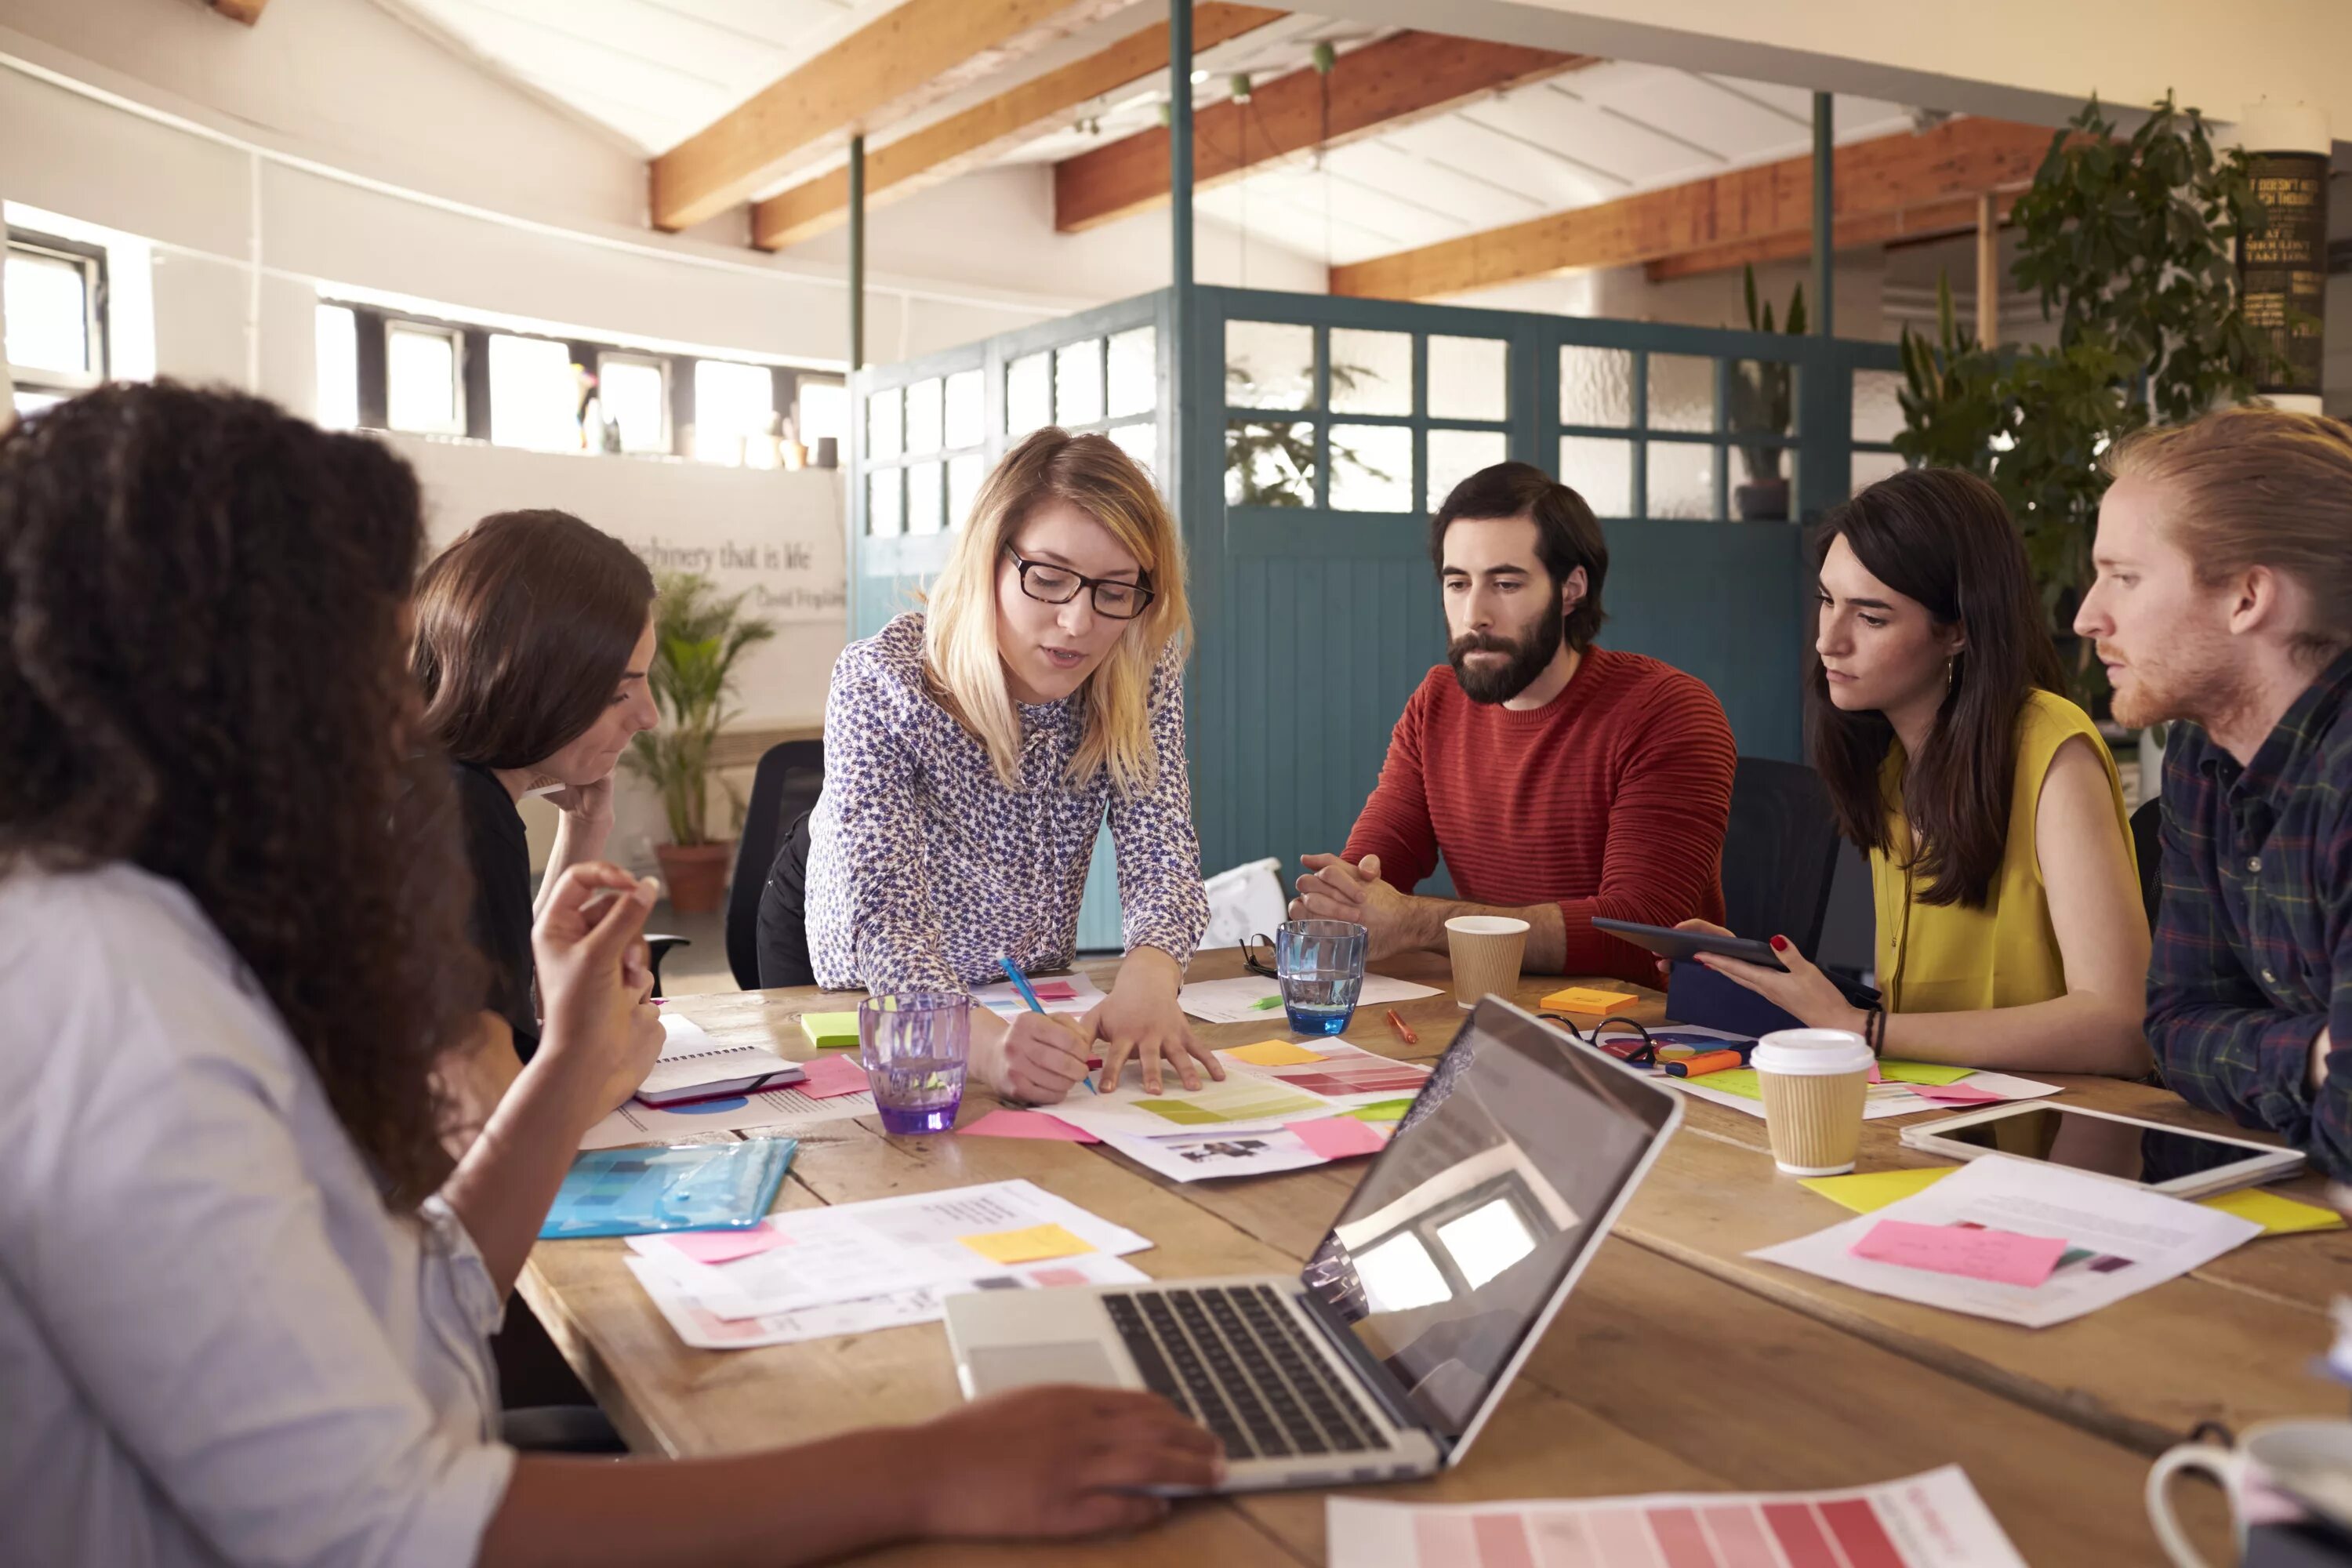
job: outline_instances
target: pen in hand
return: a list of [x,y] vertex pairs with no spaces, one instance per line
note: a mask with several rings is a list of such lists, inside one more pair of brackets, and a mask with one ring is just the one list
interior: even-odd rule
[[[1022,968],[1007,955],[1001,955],[997,962],[1008,979],[1032,1012],[1041,1016],[1047,1015]],[[1101,1093],[1090,1073],[1081,1080],[1088,1091]]]

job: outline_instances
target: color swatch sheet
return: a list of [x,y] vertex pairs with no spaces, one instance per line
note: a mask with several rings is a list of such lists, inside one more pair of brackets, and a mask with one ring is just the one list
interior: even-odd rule
[[2024,1568],[2023,1562],[1959,1467],[1950,1466],[1901,1480],[1847,1490],[1779,1494],[1664,1494],[1614,1500],[1525,1501],[1452,1507],[1384,1502],[1334,1496],[1326,1502],[1328,1568]]
[[[1030,977],[1032,988],[1044,1010],[1050,1015],[1084,1015],[1108,999],[1099,987],[1084,973]],[[1001,1016],[1012,1016],[1029,1010],[1027,1001],[1009,980],[972,989],[971,999]]]

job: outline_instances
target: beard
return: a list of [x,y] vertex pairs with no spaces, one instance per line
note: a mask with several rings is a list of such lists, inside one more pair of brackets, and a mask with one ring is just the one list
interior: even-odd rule
[[[1447,657],[1463,691],[1472,701],[1491,706],[1515,699],[1538,678],[1554,659],[1564,639],[1565,612],[1556,604],[1517,639],[1490,634],[1470,633],[1451,640]],[[1478,651],[1505,653],[1508,660],[1499,667],[1472,667],[1465,663],[1466,655]]]
[[2161,658],[2135,659],[2126,667],[2127,683],[2115,686],[2110,710],[2115,721],[2133,731],[2172,721],[2187,721],[2210,728],[2215,720],[2227,720],[2244,699],[2227,646],[2215,647],[2209,639],[2185,636]]

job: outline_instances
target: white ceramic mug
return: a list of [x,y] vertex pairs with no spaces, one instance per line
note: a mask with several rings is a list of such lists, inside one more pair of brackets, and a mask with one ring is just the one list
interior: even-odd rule
[[2151,1468],[2146,1487],[2147,1508],[2157,1536],[2175,1568],[2210,1568],[2188,1540],[2171,1509],[2168,1489],[2172,1476],[2186,1468],[2211,1474],[2226,1490],[2231,1513],[2235,1548],[2242,1557],[2251,1526],[2304,1520],[2311,1515],[2305,1502],[2340,1520],[2352,1518],[2352,1422],[2311,1419],[2263,1423],[2250,1429],[2234,1447],[2210,1442],[2189,1442],[2167,1450]]

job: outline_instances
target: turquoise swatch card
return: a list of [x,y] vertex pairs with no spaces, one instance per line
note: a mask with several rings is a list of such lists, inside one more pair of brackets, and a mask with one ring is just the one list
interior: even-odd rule
[[757,1225],[769,1211],[798,1145],[792,1138],[761,1138],[725,1142],[603,1150],[582,1152],[567,1173],[539,1236],[542,1239],[612,1237],[687,1230],[746,1229]]

